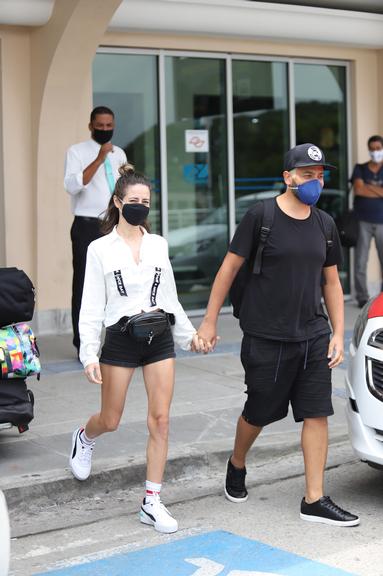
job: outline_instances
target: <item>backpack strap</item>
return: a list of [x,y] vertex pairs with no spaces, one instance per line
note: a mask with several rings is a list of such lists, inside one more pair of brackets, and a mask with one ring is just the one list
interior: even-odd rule
[[326,256],[330,248],[332,248],[333,244],[332,233],[333,235],[333,223],[332,219],[329,214],[313,205],[313,211],[319,222],[325,238],[326,240]]
[[257,242],[257,247],[255,256],[254,261],[253,270],[253,274],[259,275],[261,271],[262,261],[262,254],[273,223],[274,218],[275,206],[275,198],[271,198],[259,203],[263,206],[263,212],[261,217],[259,230]]

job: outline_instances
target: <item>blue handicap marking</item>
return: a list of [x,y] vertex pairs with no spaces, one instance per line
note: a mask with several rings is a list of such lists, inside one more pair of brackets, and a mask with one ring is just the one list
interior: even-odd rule
[[141,576],[145,574],[152,576],[347,576],[352,576],[351,573],[299,556],[265,544],[224,531],[216,531],[205,534],[189,537],[137,551],[113,556],[62,569],[43,573],[52,576]]

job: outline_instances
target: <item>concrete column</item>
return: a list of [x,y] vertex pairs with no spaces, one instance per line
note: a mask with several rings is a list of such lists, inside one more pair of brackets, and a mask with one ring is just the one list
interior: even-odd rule
[[122,0],[56,0],[51,19],[46,25],[33,31],[31,41],[32,81],[32,130],[34,162],[33,189],[36,198],[34,219],[36,226],[34,242],[35,266],[35,279],[37,291],[37,328],[41,333],[51,328],[58,329],[64,324],[68,325],[67,318],[57,317],[56,310],[70,308],[71,250],[69,232],[72,219],[69,208],[69,198],[63,188],[63,169],[65,152],[68,146],[89,136],[87,126],[92,105],[91,76],[92,61],[100,41],[112,17]]

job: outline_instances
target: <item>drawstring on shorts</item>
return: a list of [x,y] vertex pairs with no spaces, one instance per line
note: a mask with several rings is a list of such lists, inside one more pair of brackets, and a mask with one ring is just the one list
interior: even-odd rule
[[[281,361],[282,357],[283,342],[280,342],[280,344],[277,363],[275,372],[274,381],[275,383],[277,380],[278,374]],[[303,369],[306,370],[308,358],[309,347],[309,343],[308,338],[305,342],[305,353]]]
[[277,378],[280,365],[282,354],[282,352],[283,342],[280,342],[280,346],[278,358],[275,374],[274,381],[275,383],[277,380]]
[[306,345],[305,354],[304,365],[303,369],[305,370],[307,365],[308,353],[308,340],[306,340]]

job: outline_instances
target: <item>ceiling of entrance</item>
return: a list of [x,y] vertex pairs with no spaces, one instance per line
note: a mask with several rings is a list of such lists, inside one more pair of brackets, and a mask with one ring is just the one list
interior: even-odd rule
[[[383,49],[383,0],[278,0],[174,0],[124,0],[114,15],[109,25],[108,31],[123,31],[164,32],[179,34],[189,34],[243,37],[259,39],[267,41],[290,42],[321,43]],[[49,21],[56,0],[0,0],[0,24],[28,26],[41,26]]]

